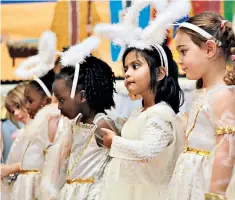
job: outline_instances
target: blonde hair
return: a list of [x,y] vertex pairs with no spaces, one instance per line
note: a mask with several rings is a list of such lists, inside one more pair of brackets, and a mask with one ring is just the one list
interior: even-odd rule
[[25,103],[24,92],[26,85],[25,83],[17,85],[14,89],[13,89],[9,91],[5,99],[5,106],[8,112],[9,119],[18,127],[19,127],[16,119],[14,115],[14,114],[11,113],[10,107],[12,106],[19,105],[19,108],[24,110],[26,113],[27,111],[25,107]]
[[[223,24],[225,25],[223,27],[222,24],[225,19],[220,15],[216,13],[212,12],[203,12],[199,14],[192,17],[187,20],[187,22],[195,25],[199,27],[204,30],[210,34],[216,39],[222,42],[221,48],[224,54],[227,61],[230,61],[231,55],[235,55],[235,35],[233,31],[231,22],[227,21]],[[198,33],[194,31],[184,27],[181,27],[178,29],[188,34],[191,38],[194,43],[200,47],[203,43],[207,41],[207,39]],[[235,66],[233,66],[233,70],[232,71],[228,71],[225,77],[224,78],[225,83],[228,85],[235,85]],[[201,78],[197,83],[197,88],[201,88],[203,83]]]

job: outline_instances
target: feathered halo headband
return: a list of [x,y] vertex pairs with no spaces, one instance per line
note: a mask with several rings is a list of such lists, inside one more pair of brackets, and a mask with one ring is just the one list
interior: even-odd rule
[[[154,46],[158,52],[160,56],[162,65],[166,68],[166,74],[168,77],[168,65],[167,56],[164,50],[161,45],[164,41],[166,37],[167,33],[167,29],[171,26],[173,22],[189,14],[190,8],[190,2],[187,0],[182,0],[172,1],[169,5],[167,0],[133,0],[133,5],[126,10],[126,14],[121,22],[117,24],[109,24],[101,23],[95,26],[94,31],[95,33],[104,37],[112,41],[113,43],[122,47],[121,55],[122,55],[126,47],[134,47],[142,50],[145,49],[152,49]],[[153,20],[150,23],[146,28],[142,29],[137,26],[136,20],[139,16],[140,11],[144,8],[149,4],[153,5],[158,11],[157,17]]]
[[92,52],[98,48],[100,44],[100,40],[98,37],[92,36],[90,37],[89,37],[82,42],[73,46],[70,47],[67,51],[60,53],[61,57],[61,65],[65,67],[69,65],[75,66],[75,72],[71,90],[70,97],[73,98],[75,97],[76,89],[78,82],[80,66],[85,60],[85,58],[90,56]]
[[31,78],[33,77],[35,81],[37,81],[48,97],[52,97],[50,92],[46,86],[38,77],[40,77],[46,74],[49,70],[53,69],[56,55],[56,35],[51,31],[46,31],[44,32],[43,32],[41,36],[40,36],[38,48],[38,55],[32,56],[23,61],[14,72],[16,76],[26,79]]

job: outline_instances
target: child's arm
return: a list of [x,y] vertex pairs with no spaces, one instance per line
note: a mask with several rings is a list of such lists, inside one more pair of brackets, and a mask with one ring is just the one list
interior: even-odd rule
[[0,149],[1,153],[0,151],[1,154],[0,157],[2,161],[2,155],[4,147],[3,139],[2,134],[2,122],[0,122]]
[[210,103],[211,105],[211,113],[212,121],[215,126],[215,133],[216,145],[214,158],[213,162],[211,182],[210,193],[206,196],[215,195],[224,195],[230,182],[233,172],[235,161],[235,101],[235,90],[233,91],[229,89],[225,90],[220,89],[217,93],[212,99]]
[[48,125],[48,137],[50,142],[53,142],[54,141],[57,130],[59,118],[59,116],[53,116],[49,118]]
[[186,139],[186,132],[188,120],[188,113],[186,112],[180,112],[176,115],[178,116],[176,117],[181,125],[181,126],[183,129],[185,136]]
[[20,163],[15,163],[13,164],[1,164],[1,172],[0,170],[1,178],[7,177],[10,173],[11,174],[16,173],[20,171]]
[[59,192],[66,181],[66,172],[63,171],[64,167],[66,168],[67,160],[69,156],[71,147],[72,139],[72,126],[70,122],[71,121],[64,117],[61,117],[59,121],[57,129],[58,138],[56,141],[55,140],[53,145],[48,148],[44,164],[44,167],[41,176],[41,182],[40,199],[56,199],[59,193]]
[[99,120],[96,125],[95,134],[96,141],[99,146],[103,146],[103,137],[102,130],[100,129],[104,128],[113,132],[114,135],[119,135],[118,130],[115,125],[115,124],[111,119],[107,118],[103,118]]
[[149,160],[157,156],[161,152],[168,146],[173,136],[172,132],[172,128],[170,123],[159,119],[154,117],[151,117],[147,119],[142,139],[138,140],[129,140],[115,135],[107,129],[103,130],[105,134],[103,140],[106,147],[111,147],[110,154],[111,157],[116,157],[124,159],[133,160]]

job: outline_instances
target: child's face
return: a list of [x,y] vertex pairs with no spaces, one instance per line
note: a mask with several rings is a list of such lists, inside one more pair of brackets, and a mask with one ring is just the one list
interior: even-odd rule
[[187,34],[182,31],[178,31],[175,40],[176,48],[179,54],[179,59],[178,64],[180,64],[182,69],[186,74],[187,79],[192,80],[198,80],[204,76],[208,69],[207,67],[208,65],[208,60],[206,56],[207,54],[207,50],[204,44],[200,47],[193,42],[188,34]]
[[136,53],[136,51],[132,51],[126,56],[124,66],[125,77],[125,81],[124,82],[127,89],[130,93],[137,95],[141,95],[145,93],[145,92],[149,92],[150,88],[150,70],[148,64],[144,58],[139,54],[141,53]]
[[61,114],[69,118],[70,119],[74,119],[78,114],[82,112],[81,99],[80,93],[78,92],[73,99],[70,96],[71,88],[70,88],[66,85],[66,81],[63,79],[57,79],[53,84],[53,92],[58,101],[58,109],[62,110],[61,111]]
[[31,118],[33,119],[37,113],[39,109],[46,105],[48,103],[47,99],[48,98],[44,96],[32,86],[29,84],[28,84],[25,89],[24,94],[26,101],[26,105],[27,111],[30,117]]
[[29,115],[25,109],[21,108],[19,104],[16,104],[9,106],[9,110],[8,110],[13,116],[14,114],[15,119],[18,121],[23,122],[21,123],[26,124],[29,120]]

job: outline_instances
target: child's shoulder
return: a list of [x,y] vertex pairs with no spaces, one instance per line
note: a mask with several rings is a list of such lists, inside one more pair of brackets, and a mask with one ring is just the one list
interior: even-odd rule
[[176,115],[174,111],[171,107],[170,105],[169,105],[165,102],[161,102],[156,104],[155,105],[148,108],[144,113],[147,117],[153,117],[166,121],[174,121]]
[[114,131],[115,130],[117,129],[115,125],[114,119],[113,121],[110,117],[109,119],[109,116],[103,113],[100,113],[96,115],[93,122],[97,128],[106,128]]

